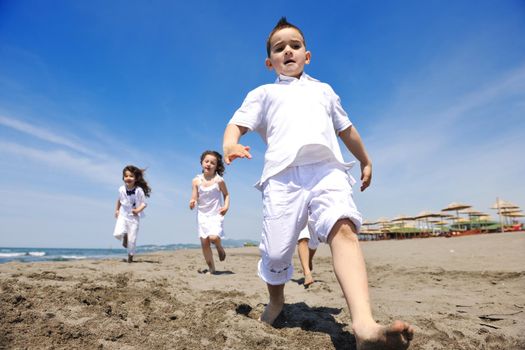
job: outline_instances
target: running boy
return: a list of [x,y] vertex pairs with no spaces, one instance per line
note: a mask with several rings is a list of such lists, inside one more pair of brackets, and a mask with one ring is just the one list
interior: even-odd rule
[[240,137],[248,131],[257,131],[267,145],[263,173],[256,187],[263,192],[263,231],[260,245],[261,257],[258,266],[259,276],[266,282],[269,293],[269,301],[260,319],[271,325],[284,307],[284,285],[292,276],[292,258],[299,234],[309,217],[319,238],[330,245],[335,273],[351,313],[353,329],[359,349],[407,349],[414,332],[413,327],[403,321],[396,321],[388,326],[380,326],[372,317],[365,264],[356,234],[361,224],[361,217],[352,199],[352,179],[346,172],[352,164],[344,163],[337,139],[338,135],[347,148],[360,162],[361,168],[362,192],[370,185],[372,170],[371,161],[357,131],[342,108],[339,98],[328,84],[322,83],[304,73],[304,65],[310,63],[311,53],[306,50],[304,36],[301,30],[282,18],[273,29],[267,40],[267,57],[265,61],[267,68],[275,70],[277,77],[276,83],[260,86],[249,93],[226,127],[223,143],[225,161],[229,165],[235,158],[251,158],[250,147],[239,144]]

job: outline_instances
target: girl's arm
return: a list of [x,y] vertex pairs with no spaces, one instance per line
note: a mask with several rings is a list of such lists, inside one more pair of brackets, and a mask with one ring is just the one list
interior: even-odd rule
[[245,146],[238,143],[241,136],[245,134],[248,130],[248,128],[241,126],[233,124],[228,124],[225,130],[223,140],[223,147],[224,159],[227,164],[231,164],[232,161],[237,158],[246,158],[251,159],[251,155],[249,152],[251,146]]
[[115,212],[114,214],[115,218],[118,218],[119,213],[121,205],[120,200],[121,199],[117,199]]
[[145,202],[143,202],[136,208],[132,209],[132,213],[135,215],[137,215],[145,209],[147,205]]
[[354,126],[350,126],[344,130],[339,133],[339,137],[340,137],[347,148],[357,159],[360,163],[361,171],[361,179],[362,183],[361,187],[361,191],[363,191],[370,185],[372,177],[372,164],[359,134],[357,130]]
[[223,180],[219,182],[219,187],[223,195],[224,201],[224,205],[221,209],[220,207],[219,213],[224,216],[227,212],[229,208],[230,201],[230,197],[225,183],[224,180]]
[[200,181],[196,178],[192,180],[192,192],[191,199],[189,203],[190,210],[191,209],[193,209],[196,205],[198,198],[198,181]]
[[145,196],[144,191],[141,187],[137,187],[136,191],[137,200],[139,204],[137,208],[132,209],[132,213],[135,215],[137,215],[143,211],[147,206],[147,204],[145,201]]

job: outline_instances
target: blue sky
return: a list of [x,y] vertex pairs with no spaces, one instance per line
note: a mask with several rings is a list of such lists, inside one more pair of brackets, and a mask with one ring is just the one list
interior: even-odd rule
[[[222,150],[222,136],[226,123],[251,89],[274,80],[274,74],[264,67],[266,36],[282,15],[303,29],[313,62],[305,69],[309,74],[332,85],[363,138],[375,166],[372,187],[354,197],[365,219],[417,214],[423,210],[439,211],[451,202],[465,202],[494,215],[490,208],[497,196],[525,207],[525,161],[525,1],[273,1],[257,2],[225,1],[28,1],[0,0],[0,246],[59,247],[116,247],[118,242],[112,238],[113,214],[122,168],[129,163],[147,168],[146,176],[153,190],[138,239],[138,244],[198,243],[195,213],[188,210],[192,177],[200,172],[199,157],[204,149]],[[253,160],[234,162],[224,177],[231,193],[231,208],[224,222],[228,238],[259,239],[261,210],[260,193],[252,187],[261,172],[264,147],[257,134],[248,134],[242,142],[253,147]]]

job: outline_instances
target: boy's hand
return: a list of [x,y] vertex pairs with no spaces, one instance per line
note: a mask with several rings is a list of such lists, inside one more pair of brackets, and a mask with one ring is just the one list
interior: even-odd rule
[[371,182],[372,176],[372,168],[371,164],[367,164],[365,165],[361,164],[361,179],[362,183],[361,187],[361,191],[363,191],[368,187],[369,187]]
[[250,146],[246,146],[239,144],[231,144],[233,145],[225,146],[223,150],[224,152],[224,159],[226,164],[231,164],[234,159],[239,158],[246,158],[250,159],[252,158],[250,152],[249,154]]
[[190,199],[189,206],[191,210],[194,209],[194,208],[196,204],[196,200],[194,199],[192,199],[191,201]]

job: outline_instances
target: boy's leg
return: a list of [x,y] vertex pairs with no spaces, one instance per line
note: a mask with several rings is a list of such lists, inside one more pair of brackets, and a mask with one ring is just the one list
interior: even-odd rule
[[209,237],[205,238],[200,237],[201,242],[201,246],[204,258],[205,258],[206,263],[208,266],[210,273],[215,273],[215,267],[213,258],[213,254],[211,248],[210,239]]
[[382,326],[376,323],[372,316],[368,288],[368,283],[365,263],[358,240],[354,224],[348,219],[342,219],[336,222],[329,235],[328,240],[332,253],[334,270],[351,313],[354,333],[357,341],[357,349],[407,349],[415,331],[409,324],[398,320],[389,326]]
[[210,241],[215,245],[219,258],[220,261],[224,261],[226,257],[226,253],[221,243],[221,238],[218,236],[209,236]]
[[260,320],[271,325],[279,315],[283,308],[284,304],[284,284],[278,285],[273,285],[267,284],[269,295],[269,302],[266,307],[260,318]]
[[303,238],[298,241],[298,245],[297,249],[300,262],[303,270],[304,278],[304,286],[307,287],[315,282],[314,281],[311,270],[312,268],[312,260],[310,254],[310,250],[308,246],[309,238]]
[[305,227],[307,219],[307,204],[303,187],[299,185],[296,176],[297,170],[294,166],[269,179],[263,187],[263,229],[261,242],[259,246],[261,254],[261,259],[258,264],[258,273],[262,280],[267,284],[270,300],[260,319],[267,323],[272,324],[281,311],[284,305],[284,284],[291,279],[293,272],[293,257],[299,234],[300,229]]

